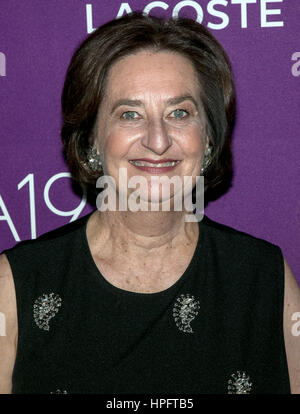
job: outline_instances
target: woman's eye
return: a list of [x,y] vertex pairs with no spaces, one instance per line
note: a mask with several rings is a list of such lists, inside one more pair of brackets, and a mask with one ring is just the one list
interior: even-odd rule
[[175,110],[171,113],[171,117],[173,118],[180,119],[185,118],[188,114],[189,113],[185,110],[181,109],[177,109]]
[[139,117],[139,114],[137,112],[133,111],[127,111],[123,113],[121,117],[124,119],[129,120],[135,119]]

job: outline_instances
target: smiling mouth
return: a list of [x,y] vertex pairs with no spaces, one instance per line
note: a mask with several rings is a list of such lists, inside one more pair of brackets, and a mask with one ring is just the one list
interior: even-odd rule
[[153,162],[138,160],[130,160],[129,162],[133,165],[139,167],[149,167],[160,168],[173,167],[181,162],[180,161],[180,160],[173,161],[157,162]]

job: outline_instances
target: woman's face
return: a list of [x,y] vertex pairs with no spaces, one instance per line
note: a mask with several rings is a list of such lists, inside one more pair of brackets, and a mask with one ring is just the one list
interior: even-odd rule
[[[118,194],[124,190],[119,184],[119,168],[127,168],[127,181],[134,176],[144,176],[148,184],[147,189],[141,189],[141,198],[146,197],[150,198],[150,192],[156,184],[151,183],[151,176],[171,178],[178,175],[183,181],[183,176],[192,176],[195,183],[195,177],[200,175],[204,146],[206,142],[203,112],[196,74],[191,62],[182,55],[166,51],[161,52],[141,51],[135,54],[127,56],[114,64],[108,74],[106,90],[99,112],[96,127],[96,139],[95,144],[99,151],[102,159],[104,173],[115,179]],[[161,201],[162,194],[160,186],[159,192]],[[127,190],[129,195],[134,190]],[[158,160],[162,163],[154,165]]]

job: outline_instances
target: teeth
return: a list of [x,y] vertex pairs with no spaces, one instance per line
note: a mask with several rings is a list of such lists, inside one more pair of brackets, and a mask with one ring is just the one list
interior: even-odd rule
[[130,163],[136,166],[140,166],[157,167],[170,167],[174,166],[180,162],[178,161],[177,161],[161,163],[156,164],[144,161],[130,161]]

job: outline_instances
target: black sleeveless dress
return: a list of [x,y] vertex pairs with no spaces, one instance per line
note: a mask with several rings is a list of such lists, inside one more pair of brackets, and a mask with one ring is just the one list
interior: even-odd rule
[[280,247],[217,223],[205,217],[199,224],[199,238],[192,260],[181,278],[169,288],[157,293],[135,293],[116,288],[103,278],[93,260],[86,238],[86,225],[89,215],[32,241],[21,242],[16,247],[5,251],[12,269],[16,290],[18,317],[18,348],[13,374],[13,393],[91,393],[120,394],[124,393],[239,394],[290,393],[290,387],[283,332],[284,264]]

